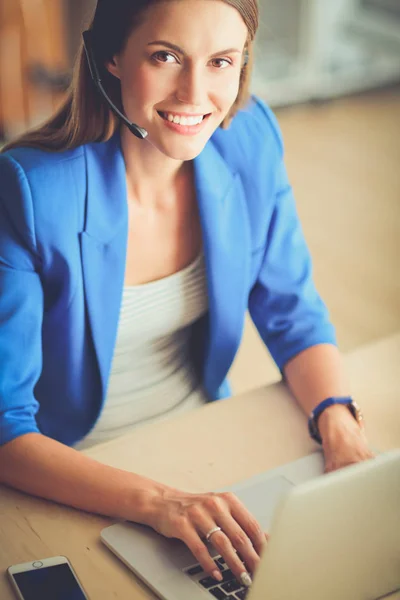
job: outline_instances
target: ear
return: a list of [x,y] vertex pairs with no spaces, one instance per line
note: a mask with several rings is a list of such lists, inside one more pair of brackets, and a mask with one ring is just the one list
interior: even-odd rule
[[110,60],[105,63],[105,65],[106,69],[114,76],[119,79],[120,79],[120,70],[117,57],[115,56]]

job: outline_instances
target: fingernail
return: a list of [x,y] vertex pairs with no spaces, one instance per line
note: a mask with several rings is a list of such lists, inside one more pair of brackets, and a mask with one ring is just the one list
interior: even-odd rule
[[243,572],[240,576],[240,579],[243,585],[247,587],[250,587],[252,584],[252,580],[250,576],[247,572]]
[[218,570],[216,570],[212,572],[212,576],[218,581],[222,581],[223,579],[223,577],[220,571]]

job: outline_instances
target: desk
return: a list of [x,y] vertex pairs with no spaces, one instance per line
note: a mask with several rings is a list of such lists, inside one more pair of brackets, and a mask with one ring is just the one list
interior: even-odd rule
[[[225,486],[306,455],[317,448],[308,436],[305,416],[293,401],[284,385],[279,383],[209,405],[171,421],[150,425],[124,437],[87,450],[86,454],[109,465],[136,472],[174,486],[191,491],[207,491]],[[0,486],[0,600],[14,600],[4,572],[9,565],[61,554],[69,557],[90,597],[96,600],[108,599],[121,600],[147,600],[155,597],[135,577],[99,540],[100,530],[115,521],[25,495]],[[344,358],[352,383],[352,391],[364,410],[371,445],[385,451],[400,446],[400,333],[360,349]],[[395,594],[390,600],[400,599],[400,594]]]

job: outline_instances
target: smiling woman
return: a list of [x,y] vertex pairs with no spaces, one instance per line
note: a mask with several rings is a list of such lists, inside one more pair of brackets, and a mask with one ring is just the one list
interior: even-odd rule
[[[156,3],[129,35],[123,49],[106,62],[107,70],[121,82],[122,104],[128,117],[148,131],[148,140],[165,155],[178,160],[189,160],[197,156],[214,130],[226,119],[238,97],[245,47],[249,39],[249,33],[241,14],[228,3],[216,1],[192,0],[182,2],[178,1],[168,2],[168,11],[165,3]],[[187,118],[202,117],[201,123],[188,125]],[[172,115],[172,121],[162,117],[163,114]],[[181,135],[172,136],[171,132]]]
[[[199,71],[199,60],[205,66],[209,78],[220,91],[224,91],[228,106],[218,110],[207,128],[209,134],[213,125],[227,128],[238,110],[248,102],[253,52],[253,42],[258,26],[258,11],[257,0],[208,0],[207,11],[199,10],[199,2],[195,0],[147,0],[100,0],[90,26],[93,33],[95,55],[100,68],[103,86],[118,110],[130,112],[130,103],[138,103],[143,84],[152,84],[150,65],[162,69],[152,77],[157,79],[157,85],[163,84],[168,76],[161,71],[167,66],[182,73],[184,96],[188,85],[199,85],[199,90],[205,89]],[[42,126],[21,136],[7,145],[5,150],[18,146],[29,146],[55,151],[62,151],[95,141],[105,141],[110,139],[120,124],[118,119],[100,98],[92,82],[84,50],[82,45],[77,61],[70,93],[60,110]],[[114,61],[116,56],[125,56],[124,63],[140,70],[135,74],[143,77],[140,81],[132,74],[130,80],[135,82],[135,88],[129,99],[122,98],[124,80],[120,82]],[[192,48],[180,46],[177,42],[183,35],[184,39],[190,40]],[[198,74],[197,81],[190,81],[190,76],[194,77],[194,71]],[[177,28],[176,13],[180,14]],[[222,75],[215,71],[229,71]],[[203,16],[203,25],[198,21]]]
[[220,581],[222,576],[203,539],[211,540],[241,584],[250,585],[266,537],[247,509],[231,494],[192,494],[93,462],[78,450],[134,431],[136,427],[229,397],[230,389],[226,377],[240,344],[247,309],[260,334],[304,410],[312,415],[314,439],[322,440],[329,469],[370,457],[367,444],[353,412],[329,314],[313,283],[311,263],[284,164],[281,132],[271,109],[248,93],[253,40],[258,20],[256,0],[99,0],[89,35],[105,92],[130,123],[138,123],[148,134],[137,137],[114,113],[91,77],[91,53],[81,52],[70,94],[63,108],[48,122],[9,145],[0,156],[0,483],[86,510],[147,524],[163,535],[183,539],[205,571]]

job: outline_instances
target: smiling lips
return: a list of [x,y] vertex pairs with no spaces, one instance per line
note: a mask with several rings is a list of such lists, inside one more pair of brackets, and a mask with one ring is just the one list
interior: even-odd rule
[[200,125],[208,115],[180,115],[172,113],[164,112],[159,111],[159,114],[163,119],[171,123],[186,127],[194,127]]

